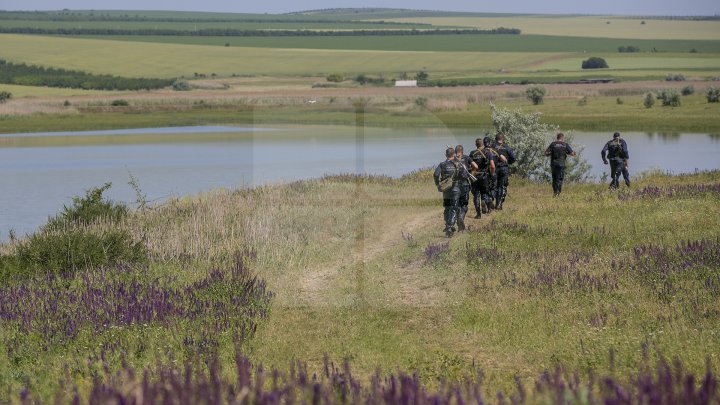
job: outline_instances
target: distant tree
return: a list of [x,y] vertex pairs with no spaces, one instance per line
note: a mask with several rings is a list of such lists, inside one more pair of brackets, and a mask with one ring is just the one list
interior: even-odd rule
[[581,65],[582,69],[592,69],[605,68],[609,68],[608,64],[607,63],[603,58],[599,57],[591,57],[588,59],[583,61]]
[[4,103],[10,99],[12,98],[12,94],[10,92],[4,91],[0,91],[0,104]]
[[690,85],[687,85],[689,86],[685,86],[681,91],[681,94],[684,96],[688,96],[694,94],[695,88],[694,90],[694,86]]
[[666,76],[665,80],[668,81],[684,81],[686,80],[683,74],[670,74]]
[[706,94],[706,96],[708,103],[716,103],[720,102],[720,88],[712,87],[710,88],[709,88]]
[[658,99],[662,100],[662,105],[665,106],[677,107],[681,105],[681,98],[680,94],[677,90],[673,89],[665,89],[667,90],[662,90],[658,96]]
[[655,96],[651,93],[647,93],[644,98],[643,103],[643,105],[647,108],[652,108],[655,103]]
[[126,100],[122,99],[116,99],[118,100],[113,100],[111,103],[112,106],[128,106],[129,104],[130,103]]
[[342,74],[334,73],[336,74],[331,74],[326,77],[326,80],[329,82],[333,82],[338,83],[344,81],[344,78]]
[[635,53],[640,52],[640,48],[636,46],[629,45],[627,46],[620,46],[617,50],[621,53]]
[[526,94],[527,98],[531,100],[534,105],[543,104],[543,99],[546,93],[545,88],[538,86],[533,86],[526,89]]
[[418,82],[423,82],[428,80],[429,75],[425,70],[418,72],[415,77]]
[[191,87],[187,80],[183,80],[179,79],[173,82],[172,86],[174,91],[188,91],[192,88]]

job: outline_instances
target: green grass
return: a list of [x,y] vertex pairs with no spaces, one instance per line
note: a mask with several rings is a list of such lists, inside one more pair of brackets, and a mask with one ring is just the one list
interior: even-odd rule
[[87,38],[144,42],[223,46],[227,45],[241,47],[328,49],[406,51],[477,52],[588,52],[617,53],[618,47],[631,45],[639,47],[642,52],[649,52],[654,48],[660,52],[686,53],[693,49],[705,53],[720,53],[720,40],[651,40],[572,37],[562,37],[542,35],[463,35],[396,36],[310,37],[207,37],[177,36],[82,36]]
[[[285,368],[292,359],[307,361],[312,372],[321,370],[324,353],[336,361],[350,359],[355,375],[365,380],[376,371],[417,370],[424,381],[444,378],[455,381],[474,365],[483,370],[488,393],[511,389],[516,375],[528,383],[541,372],[558,364],[581,373],[593,370],[626,378],[643,362],[643,344],[651,356],[680,357],[690,372],[704,372],[706,359],[717,365],[720,317],[716,297],[705,289],[700,270],[675,275],[673,297],[660,296],[655,283],[610,264],[633,262],[633,247],[650,244],[672,249],[683,240],[718,239],[720,208],[717,194],[620,200],[602,184],[566,184],[562,198],[553,198],[548,184],[536,184],[513,178],[505,209],[479,220],[467,219],[472,231],[452,238],[447,252],[429,262],[422,251],[426,246],[447,241],[442,235],[440,197],[426,171],[399,180],[345,176],[239,191],[220,191],[172,201],[145,212],[118,226],[145,238],[156,261],[141,276],[183,286],[204,275],[210,263],[226,263],[237,247],[251,247],[258,253],[251,266],[275,294],[270,317],[244,349],[254,363]],[[0,352],[1,399],[15,396],[24,382],[43,398],[50,398],[63,375],[83,391],[101,366],[97,357],[100,343],[126,349],[135,367],[151,366],[172,356],[180,362],[188,356],[174,329],[192,326],[179,319],[168,325],[138,325],[114,327],[103,333],[84,333],[62,344],[44,341],[40,336],[21,336],[14,328],[0,327],[0,342],[12,344],[12,352]],[[553,269],[573,261],[577,254],[583,255],[576,268],[584,275],[608,275],[617,285],[606,290],[585,290],[562,280],[551,288],[532,282],[539,269]],[[658,175],[641,177],[633,173],[633,191],[648,186],[664,187],[720,183],[720,172],[678,177]],[[502,251],[508,258],[479,260],[468,255],[480,248]],[[221,335],[221,358],[232,364],[230,333]],[[107,362],[111,369],[120,365],[114,354]],[[706,274],[717,274],[718,269],[710,267]]]
[[7,91],[11,92],[14,98],[53,97],[67,97],[89,95],[108,94],[112,94],[113,92],[94,90],[75,89],[65,88],[52,88],[46,87],[24,86],[18,85],[0,84],[0,91]]
[[502,26],[522,29],[523,34],[564,36],[579,36],[599,38],[627,38],[655,40],[660,39],[696,40],[700,39],[709,40],[720,40],[720,21],[656,20],[658,19],[646,20],[644,25],[640,19],[614,16],[609,17],[601,16],[573,16],[541,15],[539,16],[480,17],[449,17],[405,18],[388,19],[388,21],[423,23],[438,25],[449,25],[489,29]]

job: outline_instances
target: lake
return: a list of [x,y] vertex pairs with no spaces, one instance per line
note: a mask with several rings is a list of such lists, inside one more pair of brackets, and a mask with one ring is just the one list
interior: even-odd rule
[[[158,128],[123,130],[0,135],[0,240],[6,240],[10,229],[21,235],[33,231],[77,195],[90,188],[112,181],[114,187],[107,193],[111,199],[132,204],[136,199],[134,190],[128,183],[132,174],[149,201],[158,202],[174,196],[194,194],[218,188],[232,188],[319,177],[325,174],[364,173],[399,176],[416,169],[433,166],[442,161],[445,145],[463,144],[468,152],[473,149],[474,139],[482,134],[470,130],[365,128],[359,131],[352,127],[326,126],[282,126],[249,128],[211,126],[207,127]],[[720,136],[705,134],[663,134],[634,132],[622,134],[629,144],[632,174],[655,168],[677,173],[720,168]],[[592,173],[597,177],[608,168],[600,160],[600,151],[612,133],[575,133],[575,145],[585,145],[584,155],[593,166]]]

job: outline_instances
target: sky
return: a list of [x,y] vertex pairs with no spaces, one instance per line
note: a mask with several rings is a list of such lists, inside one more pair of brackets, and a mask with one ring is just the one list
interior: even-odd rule
[[83,9],[106,10],[113,9],[136,10],[161,10],[270,13],[280,13],[313,9],[352,7],[384,7],[452,11],[496,12],[511,13],[631,15],[720,15],[720,1],[716,0],[582,0],[519,0],[499,1],[477,0],[445,0],[441,2],[434,0],[309,0],[301,2],[286,0],[240,1],[216,0],[130,0],[117,1],[97,0],[1,0],[0,10],[36,10]]

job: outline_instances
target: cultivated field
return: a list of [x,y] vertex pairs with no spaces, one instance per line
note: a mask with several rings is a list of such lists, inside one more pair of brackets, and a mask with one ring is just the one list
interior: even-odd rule
[[541,16],[484,17],[436,17],[414,18],[397,18],[390,21],[462,26],[489,29],[503,26],[518,28],[525,34],[549,35],[558,36],[577,36],[607,38],[646,39],[720,40],[720,21],[700,21],[649,19],[603,16]]

